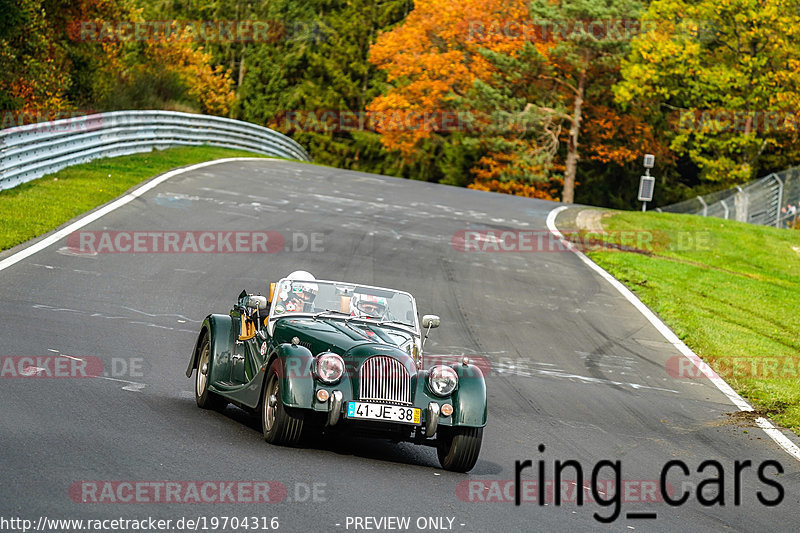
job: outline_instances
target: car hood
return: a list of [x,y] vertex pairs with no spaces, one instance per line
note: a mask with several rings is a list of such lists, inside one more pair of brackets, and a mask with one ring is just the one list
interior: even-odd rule
[[388,355],[402,360],[411,359],[408,354],[395,345],[384,341],[377,336],[368,336],[349,326],[342,320],[316,319],[304,317],[288,318],[278,319],[275,325],[273,336],[278,343],[291,342],[292,337],[297,337],[301,345],[307,348],[315,355],[323,351],[331,351],[344,357],[361,359],[373,355]]

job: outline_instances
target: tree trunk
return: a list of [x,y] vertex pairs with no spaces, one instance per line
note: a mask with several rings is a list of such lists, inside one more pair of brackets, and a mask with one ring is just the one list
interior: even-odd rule
[[574,203],[574,191],[577,165],[579,158],[579,137],[582,114],[582,105],[584,100],[588,63],[584,63],[582,71],[581,71],[573,105],[573,116],[569,133],[569,137],[562,194],[562,203]]
[[239,65],[238,80],[237,85],[237,89],[242,86],[245,72],[245,48],[243,48],[241,52],[241,57]]

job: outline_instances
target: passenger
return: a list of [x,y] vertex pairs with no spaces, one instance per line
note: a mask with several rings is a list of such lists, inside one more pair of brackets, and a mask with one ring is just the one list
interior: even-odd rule
[[377,318],[381,319],[385,318],[388,310],[388,304],[386,298],[377,296],[362,294],[355,294],[351,300],[350,309],[351,316]]

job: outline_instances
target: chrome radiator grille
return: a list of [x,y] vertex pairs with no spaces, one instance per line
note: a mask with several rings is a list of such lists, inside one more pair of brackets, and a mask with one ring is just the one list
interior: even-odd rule
[[404,366],[396,359],[386,356],[374,356],[367,359],[363,364],[360,371],[360,399],[367,401],[371,400],[410,404],[410,376]]

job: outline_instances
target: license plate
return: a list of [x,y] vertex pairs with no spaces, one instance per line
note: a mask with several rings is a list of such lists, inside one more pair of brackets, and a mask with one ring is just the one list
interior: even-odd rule
[[347,413],[347,418],[356,418],[396,422],[414,424],[420,424],[421,412],[420,408],[415,408],[392,405],[378,404],[359,402],[348,402]]

